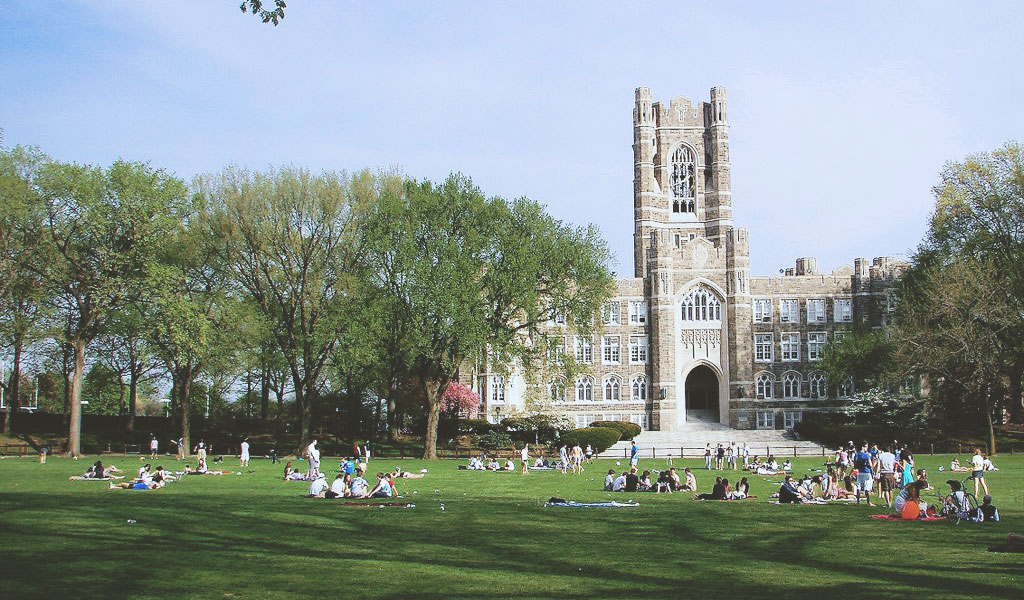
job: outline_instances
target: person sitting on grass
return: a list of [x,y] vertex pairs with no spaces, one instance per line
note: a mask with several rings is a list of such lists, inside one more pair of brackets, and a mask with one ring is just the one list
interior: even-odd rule
[[902,515],[905,507],[912,502],[917,502],[920,506],[920,515],[927,515],[927,505],[921,500],[920,493],[924,489],[924,485],[919,481],[915,481],[906,486],[902,490],[893,501],[893,507],[898,515]]
[[728,480],[720,477],[716,477],[716,482],[711,493],[698,494],[694,496],[694,500],[724,500],[728,499],[729,489],[729,484]]
[[308,491],[307,496],[313,498],[324,498],[329,488],[325,477],[323,473],[317,473]]
[[167,483],[175,481],[176,478],[173,476],[161,466],[158,465],[155,470],[153,477],[154,480],[159,480]]
[[917,481],[922,481],[924,484],[924,490],[930,490],[934,489],[930,485],[928,481],[928,475],[925,469],[922,468],[917,470]]
[[685,477],[685,481],[683,485],[680,489],[681,491],[698,492],[697,483],[695,476],[691,470],[690,467],[686,467],[684,471]]
[[350,497],[357,498],[364,498],[369,494],[367,494],[369,487],[367,482],[363,477],[361,471],[357,471],[356,476],[351,480],[350,487]]
[[679,491],[682,487],[682,483],[680,477],[676,471],[675,467],[670,467],[668,471],[672,491]]
[[996,522],[1000,521],[998,510],[992,503],[992,496],[987,494],[983,498],[983,502],[979,509],[982,516],[982,522]]
[[542,468],[546,467],[545,462],[545,461],[542,457],[538,457],[534,462],[534,467],[537,468]]
[[377,473],[377,484],[369,494],[369,497],[376,498],[390,498],[393,494],[393,490],[385,474],[383,473]]
[[615,473],[614,469],[610,469],[607,474],[604,483],[604,491],[613,491],[613,488],[615,480]]
[[791,472],[793,469],[791,461],[788,459],[786,459],[783,464],[781,468],[781,470],[789,472]]
[[971,469],[962,466],[958,458],[954,457],[951,462],[950,470],[953,472],[967,472]]
[[957,480],[947,480],[947,484],[950,488],[950,495],[945,498],[944,505],[944,511],[950,511],[963,512],[966,507],[968,507],[967,495],[962,486],[961,482]]
[[650,477],[650,471],[646,470],[641,474],[638,484],[638,491],[650,491],[652,488],[652,483]]
[[670,471],[666,470],[665,471],[661,471],[657,480],[654,491],[657,493],[662,493],[666,492],[670,494],[673,492],[674,484]]
[[324,498],[340,498],[345,497],[348,493],[347,485],[345,480],[346,476],[344,473],[338,473],[336,476],[329,489],[324,492]]
[[507,471],[511,471],[510,472],[515,470],[515,465],[514,461],[510,458],[507,458],[504,463],[503,470]]
[[627,473],[624,471],[617,477],[613,483],[612,491],[618,492],[620,491],[624,491],[626,486],[627,480]]
[[989,456],[983,456],[983,471],[997,471],[999,470],[992,462]]
[[839,499],[852,499],[856,497],[856,488],[853,477],[849,475],[843,476],[843,485],[838,487],[836,498]]
[[492,457],[490,461],[487,464],[486,468],[490,471],[496,471],[500,470],[501,466],[498,461],[496,457]]
[[626,477],[626,482],[625,486],[624,491],[629,492],[634,492],[638,491],[639,482],[639,478],[637,474],[637,469],[635,466],[631,466],[628,473]]
[[730,499],[737,500],[741,500],[747,498],[749,494],[749,484],[746,477],[742,477],[740,481],[737,484],[735,490],[731,492]]
[[789,503],[800,503],[804,501],[804,499],[800,492],[794,485],[794,481],[792,477],[787,475],[778,492],[778,500],[780,504]]

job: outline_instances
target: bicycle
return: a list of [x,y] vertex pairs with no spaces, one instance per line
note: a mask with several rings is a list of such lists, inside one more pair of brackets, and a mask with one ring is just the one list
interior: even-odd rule
[[963,521],[979,522],[981,515],[977,500],[974,494],[968,491],[967,482],[973,482],[973,477],[967,477],[961,483],[961,488],[946,495],[937,492],[940,516],[945,516],[950,523],[956,525]]

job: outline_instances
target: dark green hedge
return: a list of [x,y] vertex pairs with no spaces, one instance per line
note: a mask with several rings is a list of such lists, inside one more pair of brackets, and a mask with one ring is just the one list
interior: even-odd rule
[[642,430],[640,426],[626,421],[595,421],[590,424],[590,427],[600,427],[614,429],[620,432],[620,440],[630,440],[640,434]]
[[577,444],[585,448],[587,444],[591,445],[596,453],[602,452],[613,445],[620,440],[621,434],[619,430],[605,427],[588,427],[586,428],[573,430],[562,433],[561,440],[570,446]]

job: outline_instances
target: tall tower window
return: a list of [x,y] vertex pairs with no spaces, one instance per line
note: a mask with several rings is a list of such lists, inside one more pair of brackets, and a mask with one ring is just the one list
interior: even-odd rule
[[682,318],[685,321],[721,321],[721,304],[717,297],[710,291],[702,287],[699,287],[688,293],[683,299],[681,304]]
[[673,198],[672,205],[674,213],[695,213],[695,181],[696,163],[694,151],[687,146],[681,145],[672,152],[671,163],[670,186]]

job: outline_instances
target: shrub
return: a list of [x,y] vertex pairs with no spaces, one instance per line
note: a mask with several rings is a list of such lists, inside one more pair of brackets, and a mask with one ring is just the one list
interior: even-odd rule
[[640,426],[626,421],[595,421],[590,424],[590,427],[600,427],[614,429],[620,432],[620,439],[625,440],[629,440],[640,434],[642,430]]
[[474,445],[478,447],[492,449],[500,449],[512,447],[512,440],[509,434],[503,432],[491,430],[481,435],[475,436],[474,441]]
[[564,432],[561,436],[561,440],[568,445],[572,446],[577,444],[584,448],[587,444],[591,445],[596,453],[602,452],[613,445],[620,440],[621,434],[619,430],[605,427],[589,427],[585,428]]
[[458,429],[461,433],[468,434],[482,435],[487,433],[493,429],[493,425],[484,419],[464,419],[460,420]]

